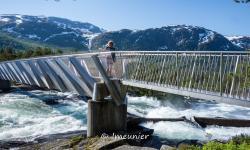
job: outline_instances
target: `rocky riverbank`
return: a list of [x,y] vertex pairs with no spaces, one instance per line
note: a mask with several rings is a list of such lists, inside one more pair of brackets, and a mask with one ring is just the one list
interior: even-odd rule
[[27,138],[21,139],[23,138],[17,139],[12,139],[8,141],[0,141],[0,146],[1,150],[4,149],[11,149],[15,148],[22,149],[50,149],[56,147],[58,148],[68,144],[71,144],[72,139],[74,139],[74,137],[82,137],[82,139],[86,139],[87,132],[85,131],[73,131],[75,132],[71,132],[56,134],[48,135],[36,138],[30,141],[27,141]]
[[[77,131],[58,134],[48,135],[33,139],[32,141],[27,141],[27,138],[23,139],[14,139],[7,141],[0,141],[0,150],[15,149],[25,150],[30,149],[111,149],[119,147],[123,145],[127,145],[138,146],[142,147],[150,141],[152,142],[152,138],[153,130],[145,128],[138,126],[137,128],[129,129],[127,133],[121,133],[103,134],[102,136],[98,137],[91,138],[87,138],[87,131]],[[124,135],[128,136],[130,135],[137,136],[146,135],[149,137],[145,139],[122,138],[119,136],[124,136]],[[147,145],[153,147],[155,144],[153,145]]]
[[87,137],[86,131],[78,131],[70,132],[59,134],[48,135],[37,138],[31,141],[24,141],[27,139],[14,139],[10,141],[0,141],[0,150],[15,149],[23,150],[32,149],[37,149],[42,150],[55,149],[59,150],[70,149],[83,149],[90,150],[97,149],[104,150],[109,149],[124,150],[130,149],[128,150],[136,150],[140,149],[145,150],[154,150],[158,149],[165,150],[169,150],[179,146],[194,144],[195,145],[202,145],[196,140],[177,141],[171,140],[164,140],[152,135],[154,130],[138,126],[137,128],[129,129],[127,134],[119,134],[122,135],[149,135],[149,138],[145,139],[139,139],[119,138],[111,134],[110,135],[106,134],[100,137],[88,138]]

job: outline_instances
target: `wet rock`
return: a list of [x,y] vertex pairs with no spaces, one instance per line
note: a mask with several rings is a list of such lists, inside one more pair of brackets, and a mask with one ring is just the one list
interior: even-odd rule
[[209,125],[227,126],[234,127],[250,127],[250,120],[240,119],[236,119],[220,118],[216,118],[200,117],[194,117],[194,119],[200,126],[204,128],[208,126]]
[[153,137],[149,137],[151,138],[145,142],[144,142],[142,146],[145,147],[150,147],[158,149],[160,149],[163,143],[166,145],[169,145],[169,142],[164,141],[157,136],[151,136]]
[[125,145],[118,147],[113,150],[156,150],[158,149],[147,147],[142,147],[136,146]]
[[152,122],[156,123],[154,122],[166,121],[173,122],[184,121],[188,120],[184,117],[176,118],[150,118],[134,117],[129,117],[128,120],[128,126],[137,126],[142,123],[147,122]]
[[51,142],[39,143],[26,146],[18,147],[15,149],[22,150],[45,150],[52,149],[61,150],[66,149],[65,147],[67,147],[67,149],[70,147],[69,144],[70,146],[70,140],[68,139],[56,139],[58,140],[49,141]]
[[96,146],[96,149],[101,150],[106,150],[113,149],[120,146],[127,144],[127,143],[126,139],[112,139],[109,141],[108,142],[103,140],[103,139],[100,141],[98,141],[98,145],[102,145],[100,146]]
[[155,130],[147,128],[140,126],[134,126],[132,127],[128,127],[128,129],[126,135],[128,135],[127,137],[127,141],[130,145],[141,146],[151,139],[152,135],[154,131]]
[[35,139],[34,141],[36,141],[38,143],[49,142],[53,140],[62,139],[71,139],[72,137],[81,136],[85,138],[86,138],[87,134],[87,131],[85,130],[81,130],[79,131],[74,131],[63,133],[54,134],[48,135],[43,136]]
[[47,100],[43,100],[43,102],[47,105],[58,105],[59,104],[58,100],[54,100],[48,99]]
[[161,150],[176,150],[176,148],[166,145],[162,145],[160,149]]
[[49,89],[36,86],[22,84],[20,83],[15,83],[13,86],[13,88],[17,88],[28,91],[35,90],[43,90],[48,91]]
[[0,150],[5,149],[9,149],[17,147],[27,146],[28,145],[33,144],[33,142],[29,142],[19,141],[0,141]]

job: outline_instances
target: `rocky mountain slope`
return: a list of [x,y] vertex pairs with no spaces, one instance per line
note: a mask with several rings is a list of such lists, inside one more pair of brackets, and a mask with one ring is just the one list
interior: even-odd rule
[[232,43],[242,48],[246,49],[250,49],[250,37],[246,36],[234,36],[230,37],[227,37]]
[[123,50],[180,50],[184,51],[189,50],[196,50],[201,51],[208,50],[213,51],[211,50],[217,51],[238,50],[242,50],[244,49],[234,44],[227,39],[222,35],[218,33],[201,27],[181,25],[175,26],[170,26],[159,28],[154,28],[143,30],[134,31],[125,29],[125,30],[116,31],[108,32],[101,34],[93,39],[92,45],[92,49],[96,49],[102,46],[109,40],[113,40],[116,44],[116,48]]
[[89,41],[95,36],[103,32],[104,30],[100,28],[89,23],[84,23],[61,18],[53,17],[34,16],[22,15],[0,15],[0,31],[7,33],[11,36],[22,39],[27,39],[38,42],[54,46],[71,48],[81,50],[89,50]]

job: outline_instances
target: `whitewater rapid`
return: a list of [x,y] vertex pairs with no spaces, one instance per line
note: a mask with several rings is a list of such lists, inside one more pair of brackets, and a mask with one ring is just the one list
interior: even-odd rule
[[[27,140],[31,140],[39,136],[58,133],[79,130],[86,130],[86,125],[87,103],[71,93],[64,93],[52,91],[27,91],[17,90],[7,94],[1,94],[0,101],[0,140],[6,140],[16,138],[27,138]],[[53,102],[55,104],[50,104]]]
[[[10,93],[0,94],[0,140],[8,140],[20,138],[30,140],[44,135],[68,132],[69,131],[86,130],[87,122],[87,101],[73,93],[64,93],[53,91],[45,91],[35,90],[31,91],[15,90]],[[128,112],[142,117],[173,118],[185,116],[188,118],[192,118],[193,116],[208,117],[218,117],[244,119],[250,119],[250,108],[242,107],[207,101],[187,99],[179,96],[166,96],[160,100],[154,97],[136,97],[128,96]],[[217,139],[226,140],[233,136],[243,134],[250,134],[250,128],[242,128],[226,127],[210,126],[204,129],[185,122],[161,122],[155,123],[149,122],[142,124],[143,126],[154,129],[154,134],[162,138],[171,139],[189,139],[206,140]]]
[[[206,117],[219,117],[237,119],[250,119],[250,108],[220,103],[216,103],[211,101],[198,100],[186,99],[180,96],[170,96],[160,100],[156,98],[152,97],[129,97],[129,104],[128,111],[132,113],[142,117],[155,118],[175,118],[184,116],[189,119],[192,119],[193,116]],[[243,128],[229,127],[209,126],[206,128],[200,128],[189,123],[183,122],[160,122],[154,123],[150,122],[142,124],[142,125],[149,128],[154,129],[154,134],[167,139],[177,139],[181,140],[188,139],[194,139],[198,140],[205,141],[216,139],[221,140],[227,140],[234,136],[244,134],[250,135],[250,128],[248,127]]]

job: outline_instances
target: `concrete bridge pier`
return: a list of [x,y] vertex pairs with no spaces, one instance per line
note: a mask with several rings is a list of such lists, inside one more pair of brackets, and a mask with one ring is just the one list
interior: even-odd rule
[[[87,133],[88,137],[91,137],[100,136],[103,134],[108,134],[125,132],[127,127],[127,106],[126,102],[118,106],[112,98],[105,98],[109,93],[105,84],[103,83],[96,83],[94,87],[94,93],[93,100],[89,100],[88,103],[88,126]],[[116,82],[116,86],[118,83],[118,81],[114,81],[112,82],[114,83]],[[119,85],[119,91],[121,91]]]
[[[94,62],[94,63],[101,75],[103,80],[103,82],[95,83],[93,93],[93,100],[89,100],[88,103],[88,123],[87,136],[90,137],[99,136],[105,133],[105,134],[116,133],[120,133],[126,131],[127,123],[127,104],[125,98],[125,94],[123,94],[121,88],[121,84],[119,80],[111,80],[106,73],[105,69],[104,69],[100,60],[97,55],[93,55],[92,58]],[[109,94],[111,97],[105,99]]]
[[11,85],[10,81],[5,80],[1,80],[0,78],[0,90],[3,91],[7,91],[11,89]]

